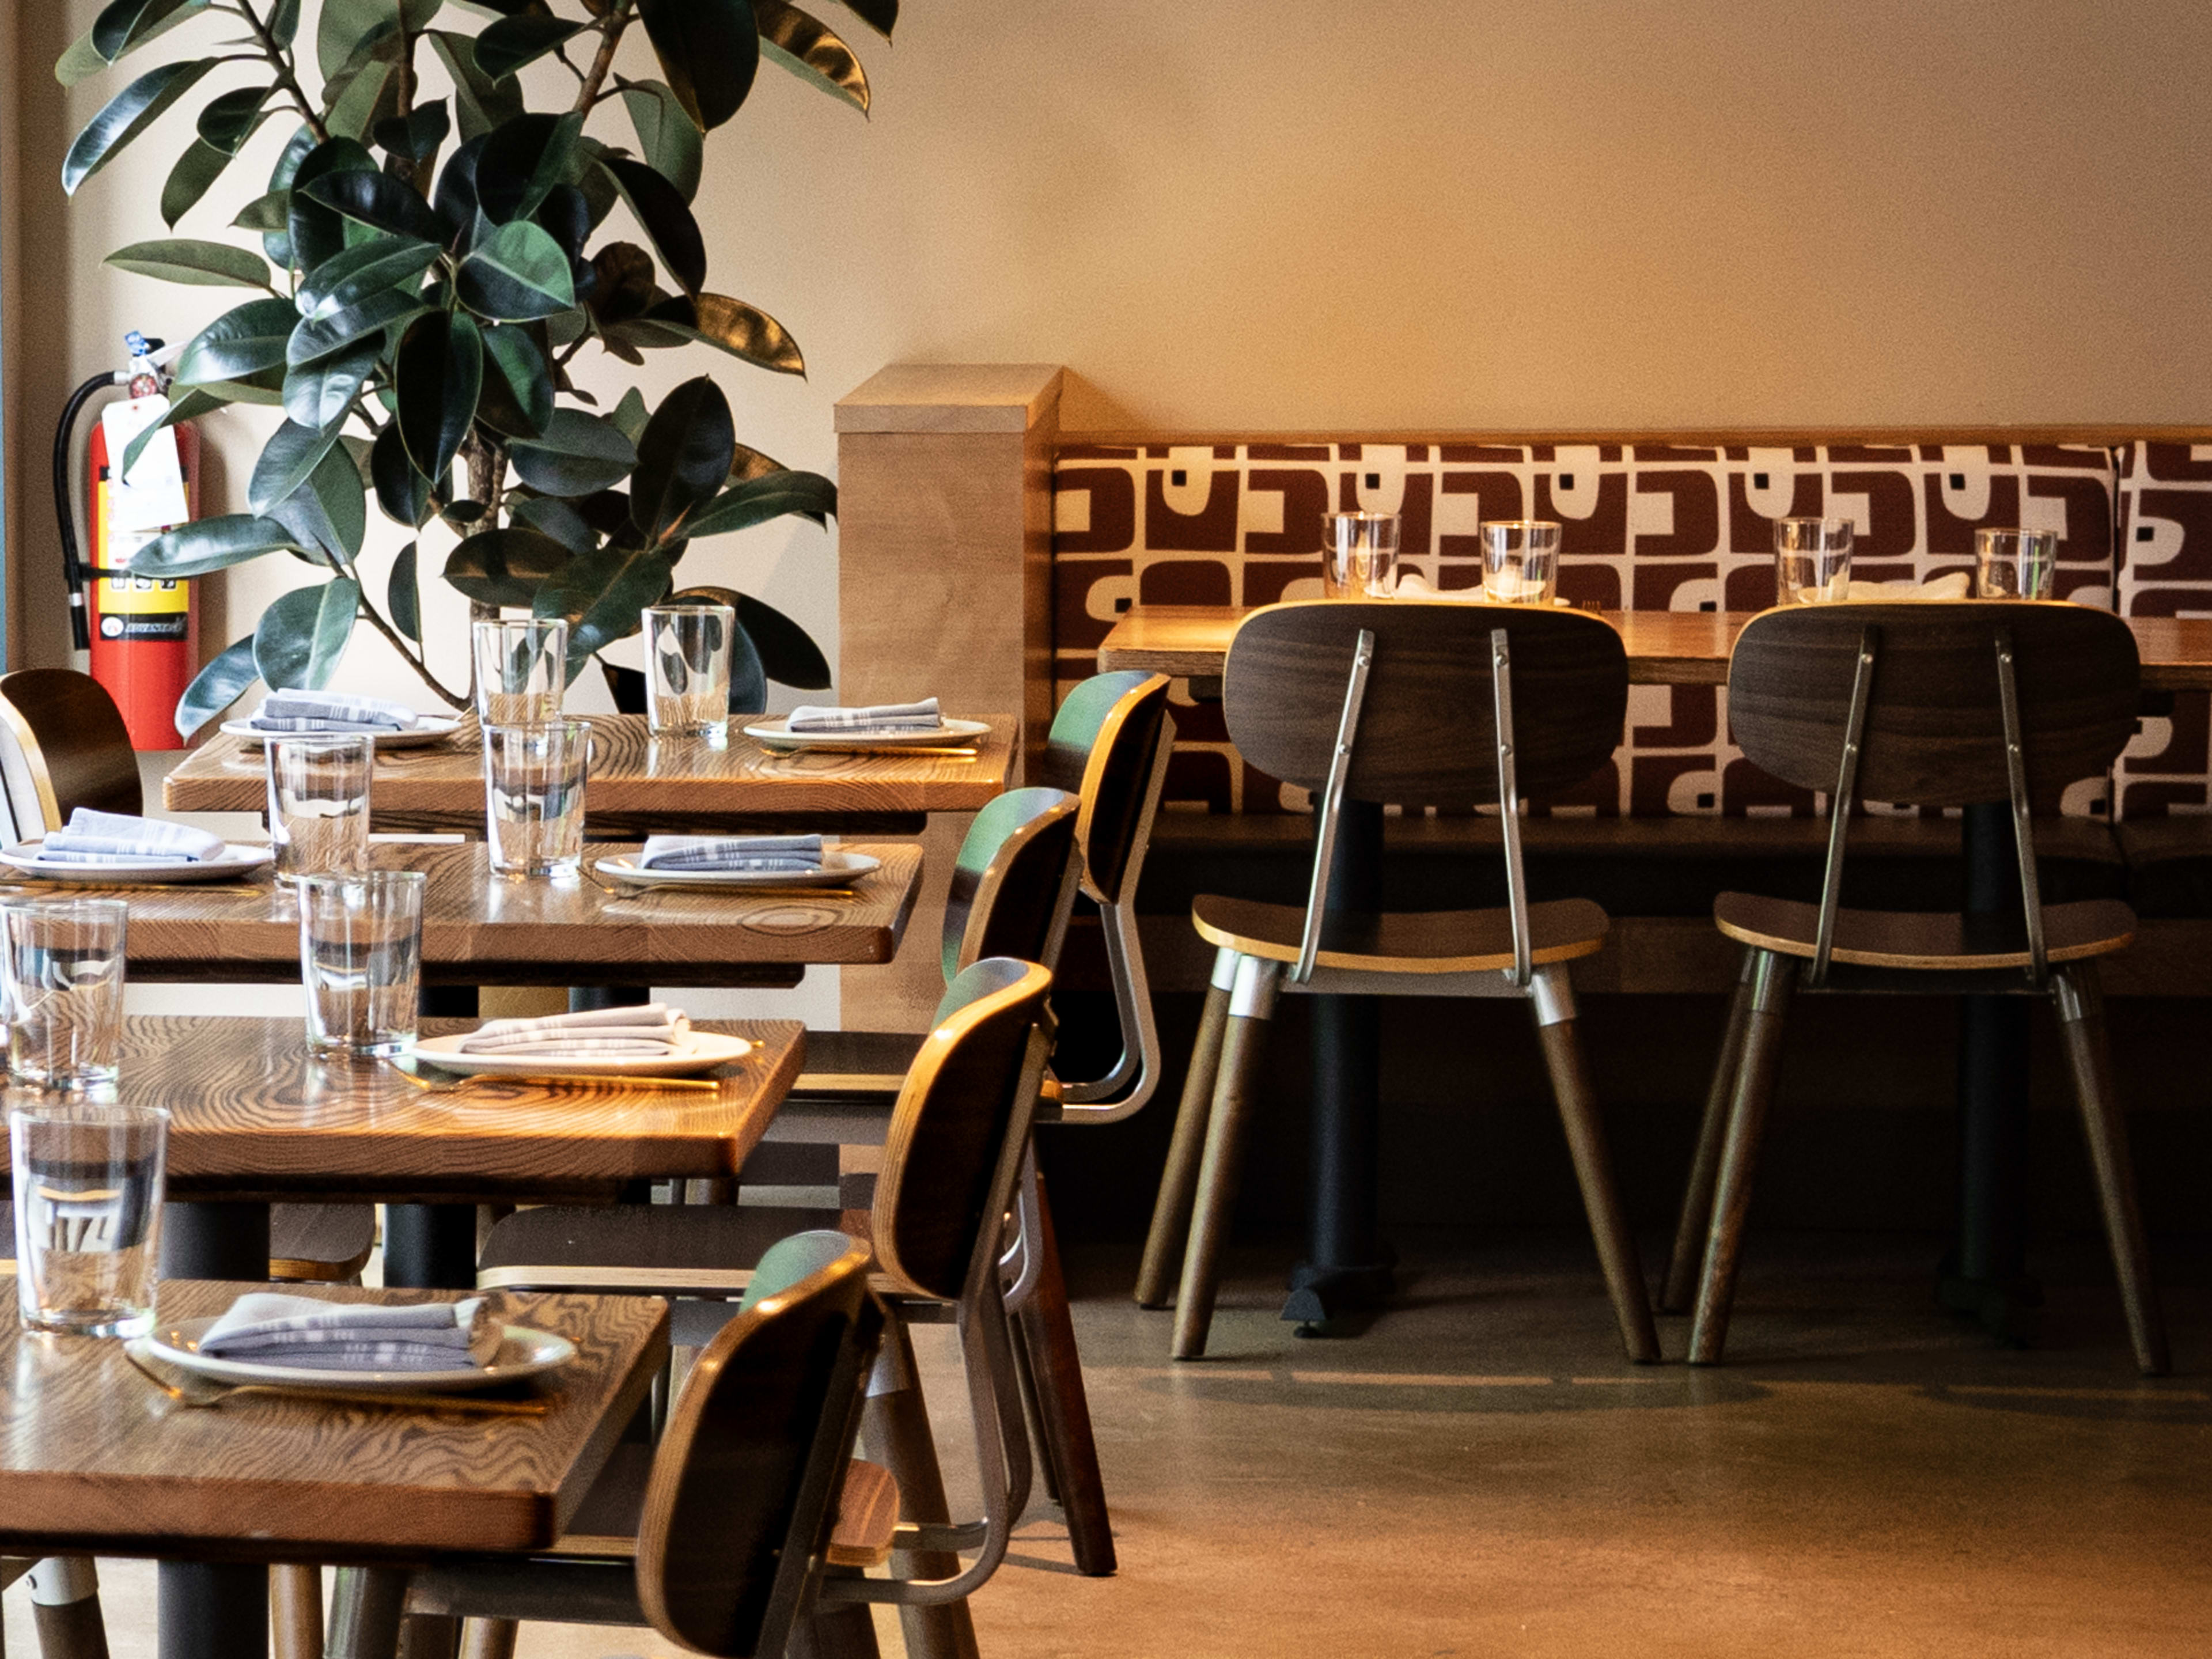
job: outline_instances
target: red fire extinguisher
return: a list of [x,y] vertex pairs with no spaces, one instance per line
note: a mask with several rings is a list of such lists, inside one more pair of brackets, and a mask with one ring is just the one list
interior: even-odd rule
[[[138,576],[128,570],[132,555],[165,531],[198,516],[200,434],[187,422],[156,433],[125,481],[120,463],[130,436],[166,413],[161,366],[173,353],[134,331],[127,336],[130,368],[89,379],[72,394],[60,422],[55,446],[55,490],[76,647],[89,652],[89,672],[115,699],[136,749],[159,751],[183,746],[173,720],[176,706],[198,671],[196,596],[189,579]],[[102,388],[126,386],[130,401],[108,407],[90,436],[86,483],[87,557],[79,558],[68,468],[74,427],[86,404]]]

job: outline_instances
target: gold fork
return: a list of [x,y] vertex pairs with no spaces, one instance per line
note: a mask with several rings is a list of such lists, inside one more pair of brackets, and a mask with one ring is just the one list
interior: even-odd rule
[[514,1400],[416,1392],[378,1392],[337,1388],[302,1388],[270,1383],[226,1384],[169,1367],[149,1355],[143,1338],[126,1342],[124,1351],[130,1363],[171,1399],[187,1407],[213,1407],[237,1395],[270,1395],[339,1403],[438,1411],[477,1415],[544,1416],[550,1410],[550,1402],[542,1399]]

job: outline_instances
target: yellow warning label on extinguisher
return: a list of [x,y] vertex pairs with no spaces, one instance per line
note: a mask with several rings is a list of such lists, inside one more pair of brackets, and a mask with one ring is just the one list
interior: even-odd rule
[[111,528],[112,485],[104,478],[98,483],[100,512],[95,519],[95,534],[106,531],[106,546],[95,545],[95,558],[100,568],[95,598],[96,609],[102,614],[161,615],[186,613],[190,605],[189,582],[185,579],[140,576],[126,573],[129,562],[139,550],[158,538],[160,531],[136,532]]

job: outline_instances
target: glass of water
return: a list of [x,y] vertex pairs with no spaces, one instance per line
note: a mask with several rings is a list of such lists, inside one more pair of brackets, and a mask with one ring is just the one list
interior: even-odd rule
[[1855,532],[1852,520],[1842,518],[1790,518],[1777,520],[1774,528],[1778,605],[1831,602],[1848,599]]
[[716,744],[727,741],[732,639],[737,620],[732,607],[716,605],[671,605],[645,610],[648,690],[648,726],[653,736],[698,736]]
[[1401,520],[1399,514],[1379,512],[1340,512],[1322,515],[1323,592],[1328,599],[1389,598],[1394,590],[1396,562],[1401,544]]
[[309,876],[300,882],[301,953],[309,1049],[319,1054],[390,1055],[411,1048],[416,1035],[421,975],[421,942],[426,876],[421,872],[377,871],[361,873]]
[[366,732],[289,736],[267,741],[264,750],[268,791],[268,817],[277,878],[290,881],[313,874],[359,872],[368,868],[370,783],[374,756],[374,739]]
[[560,720],[566,677],[568,625],[563,619],[478,620],[472,625],[477,709],[482,726],[538,723]]
[[125,903],[113,899],[24,900],[0,906],[0,993],[4,993],[9,1073],[19,1081],[50,1089],[71,1090],[112,1084],[118,1079],[125,973]]
[[580,866],[585,827],[585,791],[591,732],[585,721],[569,720],[537,725],[485,727],[483,735],[488,806],[487,836],[491,866],[496,873],[525,876],[574,874]]
[[1483,596],[1487,602],[1549,605],[1555,598],[1563,526],[1556,521],[1498,520],[1483,522],[1479,528],[1483,554]]
[[2014,599],[2047,600],[2054,596],[2058,537],[2056,532],[2010,528],[1984,528],[1975,531],[1978,596],[1985,599]]
[[20,1106],[9,1113],[20,1311],[24,1328],[77,1335],[134,1337],[147,1334],[154,1320],[168,1112],[159,1108],[98,1100]]

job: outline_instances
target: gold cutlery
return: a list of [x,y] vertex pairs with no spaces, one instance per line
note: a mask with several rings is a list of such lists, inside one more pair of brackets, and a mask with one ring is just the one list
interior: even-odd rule
[[126,1343],[124,1351],[129,1362],[166,1395],[187,1407],[214,1407],[237,1395],[275,1395],[337,1403],[436,1411],[478,1415],[544,1416],[550,1410],[550,1402],[543,1399],[493,1399],[478,1395],[405,1392],[380,1392],[342,1388],[301,1387],[272,1383],[227,1384],[170,1366],[152,1357],[142,1338]]
[[519,1084],[598,1086],[634,1091],[637,1089],[720,1091],[720,1082],[703,1079],[621,1074],[530,1074],[499,1072],[470,1074],[451,1073],[440,1079],[428,1079],[394,1064],[389,1069],[412,1085],[426,1092],[453,1092],[481,1084]]

